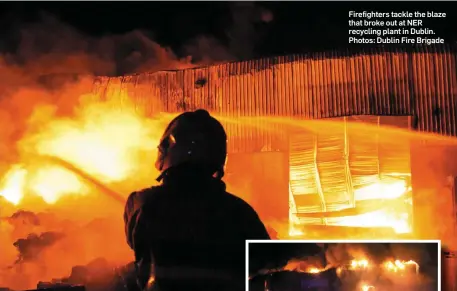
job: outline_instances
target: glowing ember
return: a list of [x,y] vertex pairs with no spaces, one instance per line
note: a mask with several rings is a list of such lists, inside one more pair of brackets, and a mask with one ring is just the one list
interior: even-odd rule
[[405,270],[407,266],[409,266],[413,265],[415,268],[417,274],[419,271],[419,265],[415,262],[411,260],[409,261],[404,261],[397,260],[393,261],[388,261],[384,263],[385,268],[389,271],[394,272],[398,272],[403,271]]
[[361,290],[364,291],[374,290],[375,288],[375,287],[371,285],[364,284],[361,286]]
[[312,257],[308,257],[308,258],[303,260],[295,259],[289,261],[282,269],[282,270],[287,271],[293,271],[307,273],[313,274],[317,274],[323,271],[324,269],[316,267],[316,264],[312,263],[311,263],[307,260],[312,259]]
[[369,264],[368,260],[363,259],[361,260],[352,260],[351,263],[351,267],[354,269],[366,268],[370,265]]
[[289,235],[292,237],[299,237],[304,235],[305,233],[297,229],[292,226],[291,226],[289,231]]

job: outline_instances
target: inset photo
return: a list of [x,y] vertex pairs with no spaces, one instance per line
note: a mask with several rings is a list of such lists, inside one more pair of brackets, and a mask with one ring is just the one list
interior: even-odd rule
[[441,290],[441,244],[439,240],[403,241],[314,241],[273,240],[269,241],[248,241],[246,245],[246,261],[247,291],[297,291],[304,290],[327,291],[367,291],[371,290],[382,291],[436,291]]

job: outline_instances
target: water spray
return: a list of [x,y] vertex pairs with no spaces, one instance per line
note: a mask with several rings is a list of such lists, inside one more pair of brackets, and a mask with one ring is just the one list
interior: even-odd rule
[[51,162],[64,168],[74,173],[84,180],[95,186],[102,193],[106,195],[123,204],[125,203],[126,199],[119,193],[113,190],[109,187],[85,171],[72,163],[65,160],[61,158],[56,156],[46,155],[40,155],[39,158]]

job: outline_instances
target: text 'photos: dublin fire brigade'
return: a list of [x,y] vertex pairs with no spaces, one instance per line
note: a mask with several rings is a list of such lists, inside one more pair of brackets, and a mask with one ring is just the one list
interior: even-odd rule
[[366,291],[370,290],[383,291],[400,291],[414,290],[433,291],[444,290],[441,284],[444,276],[442,269],[441,244],[439,240],[417,241],[313,241],[274,240],[270,241],[248,241],[246,245],[246,290],[253,291],[299,291],[303,290],[336,291]]

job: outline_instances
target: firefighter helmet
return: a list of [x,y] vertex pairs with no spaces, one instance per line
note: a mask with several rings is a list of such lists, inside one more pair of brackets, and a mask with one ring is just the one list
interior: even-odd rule
[[158,147],[158,154],[155,166],[162,173],[158,180],[170,169],[179,165],[188,163],[203,166],[212,171],[218,178],[222,178],[224,174],[224,167],[226,162],[227,150],[227,135],[221,123],[213,117],[206,111],[206,110],[198,109],[200,110],[182,113],[172,120],[165,130]]

